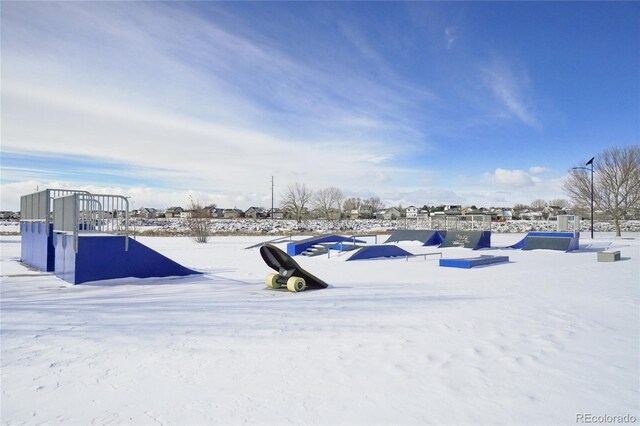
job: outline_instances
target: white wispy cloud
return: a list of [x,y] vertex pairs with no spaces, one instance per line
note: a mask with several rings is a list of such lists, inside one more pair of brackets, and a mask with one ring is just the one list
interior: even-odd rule
[[533,166],[529,168],[529,172],[532,174],[541,174],[547,172],[549,169],[545,167],[539,166]]
[[444,30],[444,35],[447,49],[452,49],[457,40],[460,38],[460,31],[458,27],[454,26],[447,26]]
[[522,122],[532,127],[539,127],[539,120],[534,111],[529,90],[530,80],[527,72],[523,68],[518,69],[503,59],[495,59],[488,64],[481,66],[481,73],[483,81],[490,90],[495,98],[499,101],[506,110],[509,115],[514,116]]
[[503,187],[512,188],[520,188],[534,185],[535,181],[532,177],[522,170],[514,169],[516,170],[510,170],[498,168],[492,173],[485,173],[484,178],[486,181]]
[[[226,188],[237,193],[253,194],[267,176],[276,175],[281,183],[300,179],[313,186],[336,185],[368,189],[367,177],[376,176],[376,183],[389,182],[384,164],[390,161],[386,139],[394,139],[394,149],[405,152],[425,148],[411,141],[425,139],[411,122],[411,91],[379,83],[367,76],[351,72],[338,76],[325,72],[335,64],[308,64],[296,60],[267,39],[251,39],[241,27],[234,32],[190,12],[188,7],[135,3],[81,3],[41,4],[15,4],[3,10],[3,63],[2,90],[3,148],[25,153],[83,155],[97,163],[100,159],[125,163],[148,180],[158,178],[165,187],[180,189],[193,186],[205,192],[210,188]],[[48,30],[54,34],[48,39],[45,35]]]

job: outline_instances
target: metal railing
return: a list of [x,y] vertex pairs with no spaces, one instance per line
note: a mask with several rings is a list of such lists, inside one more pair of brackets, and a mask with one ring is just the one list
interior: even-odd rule
[[[129,236],[129,203],[126,197],[117,195],[78,193],[53,199],[53,227],[55,232],[73,234],[74,251],[78,251],[78,239],[79,235],[93,232]],[[125,250],[128,250],[128,238],[125,238]]]
[[48,189],[38,192],[22,196],[21,199],[20,222],[45,222],[45,233],[49,236],[49,224],[52,223],[53,199],[73,194],[89,194],[89,191],[61,189]]
[[453,231],[462,230],[491,230],[491,216],[487,215],[452,216],[443,215],[440,217],[431,217],[405,218],[405,229],[451,230]]
[[581,216],[575,215],[557,215],[557,232],[569,232],[578,233],[581,228]]

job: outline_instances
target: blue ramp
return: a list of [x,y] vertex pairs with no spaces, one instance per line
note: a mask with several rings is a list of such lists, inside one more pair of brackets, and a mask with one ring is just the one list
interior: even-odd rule
[[330,234],[310,238],[295,242],[291,242],[287,244],[287,254],[291,256],[299,255],[300,254],[309,248],[319,244],[324,243],[354,242],[364,243],[364,241],[358,240],[351,237],[346,237]]
[[412,254],[405,250],[399,247],[390,245],[378,245],[376,246],[372,246],[362,247],[350,257],[347,261],[380,258],[397,257],[401,257],[412,256]]
[[391,243],[405,241],[420,241],[424,246],[437,245],[442,244],[444,240],[444,235],[446,235],[446,231],[422,230],[397,230],[392,233],[386,241],[385,243]]
[[439,266],[444,267],[451,267],[467,269],[478,266],[482,266],[494,264],[501,263],[509,262],[509,256],[500,256],[482,255],[482,256],[471,258],[443,259],[440,259]]
[[200,273],[187,268],[133,239],[128,238],[128,250],[125,250],[125,236],[100,235],[82,236],[78,237],[78,251],[74,251],[72,235],[56,233],[54,237],[55,255],[55,275],[64,280],[73,284],[78,284],[93,281],[131,277],[140,278],[178,276],[184,276]]
[[474,250],[485,248],[490,248],[491,244],[491,231],[447,231],[446,235],[443,242],[440,246],[441,248],[452,247],[459,247],[470,248]]
[[528,250],[544,249],[564,251],[567,252],[577,250],[579,249],[579,233],[565,232],[529,232],[523,239],[515,244],[508,247],[509,248]]

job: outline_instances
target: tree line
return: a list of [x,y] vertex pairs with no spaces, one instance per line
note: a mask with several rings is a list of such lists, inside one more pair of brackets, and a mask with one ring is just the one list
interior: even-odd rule
[[620,222],[628,217],[637,217],[640,213],[640,146],[633,145],[622,147],[614,147],[605,150],[586,163],[581,162],[569,170],[569,175],[564,184],[564,190],[570,198],[575,209],[588,218],[591,213],[591,206],[593,198],[593,208],[606,218],[613,220],[617,236],[621,236]]
[[[602,218],[613,220],[617,236],[621,235],[620,224],[623,219],[640,217],[640,146],[635,145],[624,147],[615,147],[604,150],[587,163],[581,163],[570,169],[563,188],[569,199],[555,199],[547,201],[540,199],[533,200],[529,205],[517,204],[512,207],[515,212],[528,210],[541,211],[552,206],[562,210],[569,210],[584,217],[590,217],[592,197],[594,210],[599,212]],[[297,182],[287,186],[282,194],[280,207],[299,222],[304,219],[310,210],[314,210],[318,217],[329,219],[341,219],[344,212],[366,209],[372,216],[375,212],[385,209],[384,203],[377,197],[364,198],[354,197],[346,197],[340,189],[331,187],[313,190],[302,183]],[[202,224],[208,217],[208,212],[198,203],[191,200],[190,209],[195,213],[190,219],[190,227],[200,242],[206,242],[208,226]],[[429,211],[443,210],[444,206],[434,207],[424,205],[423,209]],[[593,166],[593,176],[590,168],[585,165]],[[471,206],[470,210],[476,210],[475,206]],[[403,210],[401,204],[398,209]]]

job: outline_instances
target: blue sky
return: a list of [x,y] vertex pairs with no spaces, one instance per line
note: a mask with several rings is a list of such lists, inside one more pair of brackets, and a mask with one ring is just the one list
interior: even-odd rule
[[565,197],[561,187],[567,169],[611,146],[639,144],[640,129],[640,5],[630,2],[372,2],[174,2],[1,2],[2,50],[1,209],[18,209],[20,195],[44,187],[68,187],[131,195],[136,206],[187,205],[190,196],[226,207],[270,204],[270,178],[275,177],[277,197],[289,183],[302,182],[312,188],[339,187],[349,196],[379,196],[388,204],[454,204],[496,206]]

